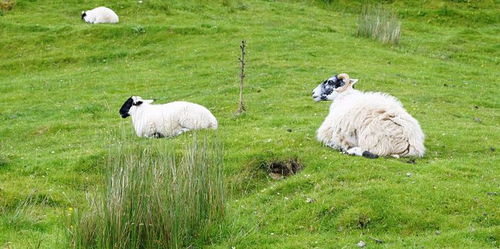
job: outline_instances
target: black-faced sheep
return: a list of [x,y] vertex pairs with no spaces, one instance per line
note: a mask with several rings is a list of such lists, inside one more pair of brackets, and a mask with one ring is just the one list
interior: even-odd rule
[[93,24],[108,23],[117,23],[119,22],[119,18],[117,14],[112,10],[106,7],[98,7],[91,10],[83,11],[81,15],[81,17],[85,22]]
[[179,101],[157,105],[152,104],[153,100],[145,100],[138,96],[132,96],[124,103],[119,111],[122,118],[131,116],[133,125],[135,129],[137,136],[142,137],[170,137],[179,135],[184,132],[191,130],[204,129],[217,129],[218,123],[216,119],[208,109],[200,105],[194,103]]
[[375,158],[379,156],[391,156],[395,157],[406,156],[423,156],[425,151],[424,142],[424,135],[417,120],[408,113],[397,99],[385,93],[371,92],[363,92],[353,89],[353,85],[357,82],[357,79],[349,79],[348,74],[339,74],[324,81],[313,90],[312,94],[314,101],[328,100],[333,101],[328,115],[317,132],[317,139],[328,146],[348,154]]

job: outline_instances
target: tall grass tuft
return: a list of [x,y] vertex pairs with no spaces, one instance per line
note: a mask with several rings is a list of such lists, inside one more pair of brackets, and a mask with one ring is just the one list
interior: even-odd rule
[[364,5],[358,19],[358,26],[356,35],[358,36],[371,38],[387,44],[396,44],[399,42],[401,34],[401,23],[398,18],[396,14],[392,11],[380,5]]
[[103,191],[90,199],[90,209],[84,212],[74,211],[69,234],[72,248],[146,249],[159,248],[174,248],[189,247],[206,241],[208,235],[219,225],[224,213],[224,191],[222,169],[222,151],[220,145],[205,139],[201,141],[196,139],[176,156],[175,147],[165,144],[151,143],[144,145],[127,145],[121,144],[110,158],[108,164],[108,180]]

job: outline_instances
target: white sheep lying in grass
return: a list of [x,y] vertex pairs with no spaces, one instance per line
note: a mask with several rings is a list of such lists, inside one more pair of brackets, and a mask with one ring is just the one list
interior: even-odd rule
[[363,92],[353,89],[353,85],[357,82],[357,79],[349,79],[348,74],[341,74],[332,77],[320,84],[312,92],[314,101],[327,100],[333,101],[328,115],[317,132],[317,139],[328,146],[348,154],[373,158],[380,156],[391,156],[395,157],[406,156],[423,156],[425,151],[424,142],[424,135],[417,120],[408,113],[397,99],[387,94],[375,92]]
[[208,109],[200,105],[188,102],[179,101],[158,105],[151,104],[154,100],[145,100],[138,96],[132,96],[123,104],[119,112],[123,119],[131,115],[133,125],[135,129],[137,136],[142,137],[155,137],[155,138],[176,136],[182,133],[190,130],[205,129],[217,129],[218,123],[216,119]]
[[106,7],[98,7],[91,10],[85,11],[82,12],[81,17],[85,22],[93,24],[106,23],[117,23],[119,22],[119,18],[117,14],[112,10]]

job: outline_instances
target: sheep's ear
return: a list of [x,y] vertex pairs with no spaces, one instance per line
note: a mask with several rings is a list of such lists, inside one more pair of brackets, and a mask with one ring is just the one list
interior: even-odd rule
[[134,106],[138,106],[142,104],[144,102],[142,101],[138,101],[133,104]]
[[357,83],[358,79],[350,79],[350,84],[353,85]]

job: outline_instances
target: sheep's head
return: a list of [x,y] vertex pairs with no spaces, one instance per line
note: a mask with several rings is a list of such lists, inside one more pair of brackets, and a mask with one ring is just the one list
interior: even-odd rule
[[86,14],[85,10],[84,12],[83,10],[81,14],[81,19],[84,20],[85,20]]
[[349,76],[344,73],[337,75],[333,76],[321,83],[313,90],[312,95],[315,102],[322,101],[333,101],[336,96],[341,93],[349,89],[352,89],[353,85],[359,80],[355,79],[349,79]]
[[149,104],[153,102],[155,100],[145,100],[138,96],[131,96],[131,97],[127,99],[120,109],[119,112],[122,118],[125,118],[131,115],[131,112],[135,111],[136,108],[144,104],[144,103]]

